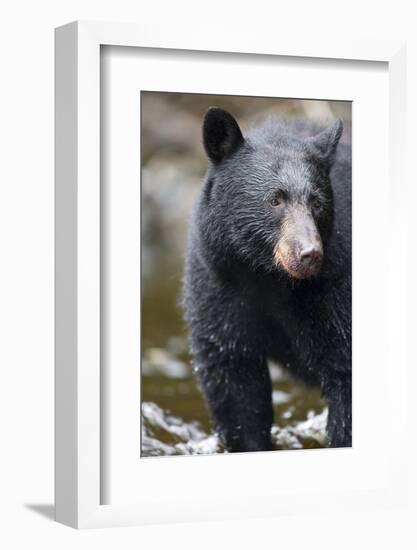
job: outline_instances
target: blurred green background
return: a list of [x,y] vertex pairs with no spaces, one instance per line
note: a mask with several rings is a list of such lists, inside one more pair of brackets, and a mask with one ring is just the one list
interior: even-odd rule
[[[186,330],[180,305],[181,283],[188,227],[192,206],[207,167],[207,161],[202,144],[201,129],[202,118],[208,107],[218,106],[228,110],[236,117],[243,131],[272,115],[312,119],[325,125],[340,117],[345,125],[342,140],[351,140],[351,103],[314,100],[303,100],[150,92],[141,92],[141,142],[142,286],[141,321],[142,353],[141,378],[142,422],[141,455],[148,456],[223,452],[212,432],[208,412],[192,374]],[[274,391],[273,396],[275,415],[273,435],[277,449],[313,448],[323,446],[326,411],[318,390],[307,389],[289,378],[278,365],[270,365]]]

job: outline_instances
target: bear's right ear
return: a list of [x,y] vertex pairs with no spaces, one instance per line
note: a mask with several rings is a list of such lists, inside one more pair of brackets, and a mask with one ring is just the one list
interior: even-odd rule
[[244,139],[240,129],[236,121],[232,115],[223,109],[216,107],[210,107],[205,115],[203,125],[203,141],[206,152],[211,161],[216,164],[234,152],[239,147],[243,144]]

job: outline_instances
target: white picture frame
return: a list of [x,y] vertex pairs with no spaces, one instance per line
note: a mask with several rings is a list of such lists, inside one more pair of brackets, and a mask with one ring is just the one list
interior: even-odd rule
[[[255,510],[241,504],[242,496],[231,496],[229,501],[213,500],[191,513],[168,496],[159,511],[150,504],[147,509],[134,503],[101,504],[102,478],[102,420],[104,413],[101,401],[100,365],[101,303],[100,269],[100,50],[102,45],[260,55],[384,62],[388,64],[389,86],[389,130],[390,184],[394,197],[400,197],[405,187],[404,167],[405,135],[405,45],[399,42],[374,41],[329,43],[295,41],[291,44],[268,36],[253,36],[216,32],[215,37],[209,29],[195,29],[184,35],[167,28],[153,28],[121,24],[76,22],[56,29],[56,475],[56,520],[76,528],[129,525],[142,523],[259,516],[306,510],[314,504],[316,510],[338,506],[342,509],[352,506],[394,505],[405,498],[406,479],[403,467],[405,461],[401,432],[396,439],[396,448],[389,456],[390,473],[383,489],[366,488],[354,495],[342,491],[320,499],[314,492],[287,494],[284,505],[264,497],[264,505],[257,503]],[[399,329],[395,334],[395,345],[398,350],[395,377],[399,388],[398,403],[405,391],[406,371],[405,341]],[[395,219],[393,241],[406,243],[406,221],[398,202],[394,202]],[[400,324],[405,322],[405,282],[404,289],[389,305],[390,313]],[[406,281],[406,244],[397,250],[396,277]],[[405,408],[400,406],[395,413],[398,425],[405,416]],[[150,493],[146,498],[153,501]]]

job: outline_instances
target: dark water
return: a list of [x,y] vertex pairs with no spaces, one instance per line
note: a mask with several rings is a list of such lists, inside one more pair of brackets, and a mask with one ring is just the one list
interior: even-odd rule
[[[142,318],[142,341],[143,345],[142,372],[142,456],[153,456],[187,454],[207,454],[224,452],[213,432],[206,404],[198,388],[192,371],[185,329],[179,304],[181,265],[169,264],[160,259],[159,266],[152,277],[143,278]],[[319,448],[324,446],[324,432],[327,412],[318,390],[308,388],[292,379],[277,365],[271,363],[270,368],[273,385],[273,395],[275,422],[272,432],[274,442],[277,449]],[[154,275],[160,273],[160,278]]]

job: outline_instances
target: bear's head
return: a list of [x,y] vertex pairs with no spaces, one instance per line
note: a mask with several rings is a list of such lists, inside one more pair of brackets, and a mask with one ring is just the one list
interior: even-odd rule
[[205,185],[202,205],[207,211],[206,232],[226,256],[231,254],[255,270],[280,271],[296,279],[307,279],[318,275],[322,265],[326,241],[332,229],[333,217],[333,196],[329,174],[343,127],[340,119],[324,130],[312,131],[312,125],[299,122],[290,123],[279,119],[271,119],[265,124],[252,130],[244,137],[236,121],[231,114],[217,107],[211,107],[206,113],[203,125],[203,136],[204,146],[211,163]]

